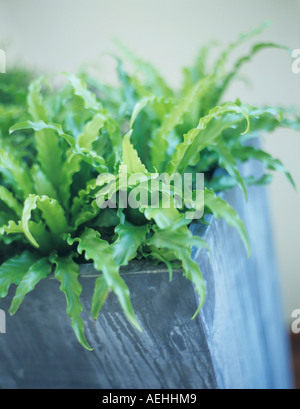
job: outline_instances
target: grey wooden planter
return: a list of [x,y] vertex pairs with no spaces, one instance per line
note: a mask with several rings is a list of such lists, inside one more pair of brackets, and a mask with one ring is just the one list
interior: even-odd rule
[[[202,235],[208,240],[213,256],[210,262],[206,251],[193,249],[193,256],[200,266],[206,280],[208,296],[204,308],[193,322],[191,318],[197,306],[197,297],[191,283],[183,278],[180,271],[175,271],[173,283],[169,283],[168,273],[164,267],[154,268],[142,262],[134,262],[122,272],[131,292],[134,308],[144,333],[137,333],[125,319],[115,298],[112,294],[105,305],[98,321],[94,323],[89,316],[95,273],[89,265],[81,268],[82,296],[87,337],[94,348],[93,352],[85,351],[76,340],[65,312],[65,297],[59,290],[59,283],[54,279],[43,280],[32,294],[27,295],[23,305],[15,317],[11,318],[7,315],[7,325],[6,334],[0,334],[0,387],[6,388],[180,388],[288,388],[292,386],[289,351],[283,320],[272,245],[265,189],[252,187],[249,191],[249,200],[247,204],[238,190],[234,189],[226,197],[241,215],[246,223],[252,245],[252,256],[249,260],[237,233],[223,222],[212,219],[210,226],[205,229],[196,222],[191,227],[194,233]],[[1,302],[0,307],[7,312],[13,295],[11,291],[9,297]]]

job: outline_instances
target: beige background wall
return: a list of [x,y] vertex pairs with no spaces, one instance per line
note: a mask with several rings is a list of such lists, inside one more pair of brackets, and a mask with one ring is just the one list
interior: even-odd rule
[[[141,56],[155,64],[170,83],[176,86],[180,79],[180,67],[191,62],[200,45],[212,39],[217,39],[224,45],[236,38],[239,33],[249,30],[267,19],[273,21],[273,25],[259,38],[263,41],[272,41],[285,44],[293,49],[300,48],[300,0],[294,0],[142,0],[0,0],[0,41],[11,44],[7,49],[8,66],[16,57],[45,73],[60,71],[75,71],[84,62],[97,61],[100,54],[114,49],[110,39],[118,37]],[[270,199],[275,241],[283,286],[286,319],[290,321],[291,311],[300,307],[300,196],[289,185],[282,175],[276,175],[274,183],[270,189]],[[259,105],[265,103],[287,105],[296,104],[300,108],[300,76],[292,73],[288,57],[284,52],[272,50],[260,54],[242,72],[251,79],[252,84],[250,88],[240,82],[231,87],[228,97],[234,98],[238,97],[247,102]],[[282,130],[265,139],[265,146],[274,155],[281,158],[293,175],[300,190],[300,135],[292,131]]]

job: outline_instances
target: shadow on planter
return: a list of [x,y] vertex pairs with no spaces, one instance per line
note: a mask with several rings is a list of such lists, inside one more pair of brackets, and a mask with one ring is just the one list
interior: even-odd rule
[[[114,295],[110,294],[96,323],[91,319],[89,314],[96,273],[89,264],[81,267],[83,314],[87,337],[94,349],[93,353],[86,351],[77,342],[65,311],[66,303],[64,295],[59,291],[59,283],[54,279],[41,280],[34,292],[27,295],[17,315],[12,318],[7,315],[6,334],[0,334],[0,388],[155,388],[288,388],[292,387],[289,350],[284,326],[272,244],[266,193],[263,188],[249,187],[249,200],[246,204],[241,192],[235,188],[225,196],[244,220],[252,244],[252,257],[248,259],[242,243],[237,233],[223,222],[212,219],[209,227],[205,228],[196,222],[191,225],[192,233],[205,236],[212,251],[211,263],[206,251],[193,249],[193,257],[199,264],[205,278],[207,287],[207,300],[201,312],[195,320],[190,320],[199,304],[191,282],[182,277],[181,271],[175,271],[173,282],[169,283],[168,271],[163,267],[154,267],[144,262],[135,261],[122,271],[123,277],[131,290],[132,302],[138,319],[143,329],[142,333],[136,332],[126,320]],[[8,298],[1,302],[0,307],[7,312],[13,295],[11,290]],[[243,168],[246,174],[253,163]]]

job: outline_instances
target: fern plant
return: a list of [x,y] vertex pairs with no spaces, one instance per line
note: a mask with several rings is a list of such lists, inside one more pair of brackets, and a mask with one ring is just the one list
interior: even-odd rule
[[[38,282],[53,273],[67,299],[67,313],[79,342],[87,349],[92,349],[85,338],[80,297],[82,289],[78,279],[81,263],[92,262],[100,277],[96,278],[91,310],[91,317],[96,319],[110,291],[116,295],[127,318],[136,329],[141,329],[133,310],[128,287],[120,274],[120,268],[136,258],[146,259],[153,263],[165,263],[168,267],[171,280],[173,266],[182,268],[184,276],[192,282],[199,297],[199,305],[195,317],[205,300],[205,285],[199,266],[191,257],[191,246],[207,247],[207,243],[199,237],[193,236],[189,228],[191,221],[186,216],[187,207],[197,209],[200,204],[193,202],[178,207],[176,203],[176,190],[159,185],[161,196],[167,195],[171,205],[167,208],[163,207],[160,200],[156,208],[139,206],[135,209],[125,209],[118,200],[116,208],[100,207],[97,199],[109,200],[118,192],[125,192],[121,181],[122,169],[127,168],[125,179],[138,172],[148,182],[155,172],[171,174],[204,173],[205,178],[203,223],[206,213],[225,219],[227,223],[237,229],[249,253],[250,245],[242,221],[233,209],[217,193],[238,185],[247,197],[247,185],[268,183],[274,170],[282,171],[293,185],[293,180],[280,161],[262,150],[246,144],[260,131],[272,131],[279,127],[289,127],[299,131],[300,119],[281,107],[254,107],[238,101],[225,103],[222,98],[226,89],[244,64],[263,48],[286,48],[270,43],[259,43],[227,70],[227,58],[233,50],[260,32],[261,28],[241,36],[224,51],[212,67],[207,64],[208,47],[202,48],[192,68],[184,68],[184,79],[180,91],[172,90],[152,65],[146,63],[121,46],[122,51],[136,69],[133,73],[126,72],[121,58],[115,57],[119,81],[118,87],[101,84],[84,72],[79,75],[65,74],[63,86],[53,89],[49,80],[41,77],[31,82],[26,96],[27,106],[25,115],[20,100],[21,120],[12,126],[8,111],[1,123],[0,146],[0,298],[7,296],[11,284],[17,286],[10,310],[15,315],[27,293],[33,290]],[[266,171],[262,178],[242,177],[238,164],[253,158],[262,162]],[[129,195],[138,183],[127,183],[125,195]],[[113,187],[108,183],[107,174],[117,176]],[[214,170],[221,167],[227,172],[218,177]],[[151,194],[151,188],[146,188],[146,194]]]

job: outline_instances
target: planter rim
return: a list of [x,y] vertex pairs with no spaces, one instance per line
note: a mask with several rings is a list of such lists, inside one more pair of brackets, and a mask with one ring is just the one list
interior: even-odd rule
[[[123,275],[151,274],[166,274],[164,273],[170,274],[165,264],[161,263],[157,265],[152,264],[148,261],[143,259],[139,260],[134,258],[127,266],[120,267],[120,274]],[[79,276],[85,278],[95,278],[99,277],[99,272],[97,273],[92,263],[85,263],[80,265],[80,271]],[[173,273],[180,273],[184,270],[176,268],[177,269],[173,268]]]
[[[120,274],[123,275],[150,274],[169,274],[168,269],[164,263],[159,263],[158,265],[154,265],[150,262],[145,259],[132,259],[127,266],[122,266],[120,269]],[[214,216],[210,215],[205,216],[205,222],[209,224],[203,224],[196,220],[191,223],[190,228],[197,230],[197,234],[203,238],[205,237],[211,225],[212,220]],[[83,278],[95,278],[99,277],[99,272],[97,273],[92,263],[83,263],[78,265],[80,266],[79,276]],[[173,268],[173,274],[179,273],[183,272],[183,268]],[[49,276],[50,280],[55,278],[53,274]]]
[[[120,269],[120,275],[152,274],[169,274],[169,271],[166,265],[162,262],[156,265],[153,264],[145,259],[134,259],[129,262],[127,266],[122,266]],[[214,217],[210,213],[203,218],[207,224],[203,224],[196,220],[192,221],[189,229],[197,230],[197,235],[203,238],[205,238],[212,221]],[[98,273],[94,268],[93,263],[83,263],[78,265],[80,266],[79,277],[84,278],[95,278],[99,277],[100,270]],[[173,268],[173,274],[181,273],[183,272],[183,268]],[[51,279],[55,279],[54,272],[53,272],[46,278]]]

